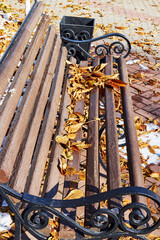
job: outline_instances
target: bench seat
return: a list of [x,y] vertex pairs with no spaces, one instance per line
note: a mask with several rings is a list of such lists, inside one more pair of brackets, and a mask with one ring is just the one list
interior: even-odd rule
[[[146,225],[150,222],[150,211],[147,207],[144,196],[153,200],[159,207],[160,199],[156,194],[144,188],[144,182],[137,139],[125,60],[121,57],[115,61],[111,55],[102,59],[98,57],[90,64],[86,61],[82,61],[78,67],[74,58],[70,58],[71,63],[67,63],[67,49],[63,46],[60,36],[56,34],[54,26],[49,24],[49,16],[42,14],[44,7],[42,2],[35,2],[30,12],[1,60],[0,71],[0,94],[2,101],[0,108],[0,127],[1,131],[0,138],[0,194],[15,215],[15,239],[30,239],[34,237],[38,239],[47,239],[50,233],[53,237],[56,229],[59,234],[60,239],[100,239],[118,239],[122,236],[130,236],[139,239],[147,239],[143,235],[157,228],[160,222],[152,223],[150,227]],[[90,91],[84,91],[78,101],[70,96],[75,92],[71,92],[73,73],[73,69],[86,69],[87,65],[99,66],[102,62],[107,64],[102,72],[107,76],[119,72],[119,78],[125,87],[121,87],[120,92],[122,103],[125,135],[127,148],[130,187],[122,188],[121,171],[117,130],[117,117],[113,87],[107,85],[103,88],[95,87]],[[99,132],[105,121],[106,151],[106,163],[100,161],[100,143]],[[56,139],[61,136],[66,136],[66,132],[73,134],[69,139],[72,147],[72,154],[64,150],[70,147]],[[66,121],[71,115],[77,130],[73,131],[65,130],[72,126],[71,122],[66,125]],[[129,196],[130,204],[124,206],[122,197]],[[107,185],[107,190],[100,193],[100,186],[103,182]],[[131,213],[125,224],[125,217],[128,209]],[[106,117],[101,117],[102,107]],[[22,224],[27,231],[21,231]],[[81,148],[77,143],[84,144]]]

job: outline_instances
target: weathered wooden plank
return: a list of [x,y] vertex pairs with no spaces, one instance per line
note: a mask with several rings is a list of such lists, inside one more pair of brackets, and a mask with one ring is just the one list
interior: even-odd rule
[[[59,158],[63,150],[62,146],[54,140],[52,148],[49,165],[47,172],[46,179],[44,185],[43,195],[45,195],[45,197],[52,198],[56,198],[60,199],[62,198],[62,194],[57,194],[58,188],[59,190],[59,185],[62,184],[63,186],[64,176],[60,177],[60,175],[58,167],[59,162]],[[64,127],[65,121],[68,117],[69,110],[67,108],[68,105],[70,105],[70,97],[67,91],[68,85],[69,87],[69,82],[67,82],[67,83],[64,87],[64,95],[62,95],[61,106],[60,108],[61,112],[59,118],[59,125],[56,132],[55,136],[58,135],[63,135],[65,132]]]
[[[21,106],[14,121],[10,131],[9,131],[7,139],[2,150],[0,154],[1,164],[0,168],[4,170],[6,172],[7,176],[11,176],[11,174],[14,164],[19,148],[20,145],[23,138],[26,127],[35,101],[43,75],[46,64],[48,60],[49,55],[49,51],[45,51],[47,48],[48,50],[51,48],[54,35],[55,35],[55,29],[51,29],[51,30],[47,36],[47,40],[43,47],[39,58],[36,65],[35,70],[32,75],[31,80],[31,91],[28,93],[28,90],[25,95],[26,97],[26,102],[25,100],[25,96],[21,104]],[[18,101],[19,94],[19,92],[12,103],[12,95],[11,97],[7,103],[6,108],[9,110],[11,109],[13,115],[13,113],[12,106],[14,110],[16,105],[16,101]],[[5,115],[2,114],[1,118],[1,122],[2,120],[7,118],[7,114],[5,110]],[[2,121],[1,125],[3,128],[4,124]],[[9,112],[10,118],[13,116]],[[18,92],[19,86],[16,87],[16,88]],[[10,104],[11,106],[7,105]],[[48,37],[49,34],[49,39]]]
[[[79,167],[81,156],[81,151],[74,151],[73,154],[73,161],[68,161],[67,165],[70,167],[77,169],[77,171],[79,171]],[[67,194],[69,190],[69,184],[68,184],[69,182],[78,180],[78,175],[71,175],[73,176],[66,175],[65,178],[64,189],[63,196],[64,198]],[[79,101],[78,101],[75,106],[74,111],[74,112],[78,112],[82,114],[83,116],[84,106],[84,99],[83,99]],[[76,135],[75,141],[81,141],[83,132],[82,129],[78,129],[80,130],[77,133],[77,137]],[[80,67],[85,66],[86,66],[89,64],[85,61],[80,63]]]
[[130,93],[127,70],[125,60],[121,57],[118,62],[119,71],[120,75],[120,79],[127,84],[127,86],[123,88],[121,88],[122,100],[123,111],[124,119],[124,123],[126,139],[129,169],[130,179],[130,183],[132,186],[136,186],[143,187],[144,185],[144,181],[142,171],[140,154],[139,149],[135,124],[134,120],[133,107]]
[[[99,117],[99,88],[97,87],[92,90],[90,95],[89,110],[89,115],[88,132],[87,137],[88,135],[87,143],[92,145],[87,149],[86,172],[86,185],[85,196],[90,196],[99,193],[99,122],[94,119]],[[93,213],[98,207],[99,204],[93,204],[95,205],[90,205],[86,206],[85,211],[85,226],[90,225],[90,217]],[[94,66],[98,65],[99,64],[99,60],[98,58],[95,62],[94,60]]]
[[14,39],[11,43],[6,52],[7,52],[2,59],[0,66],[0,98],[2,97],[5,90],[8,84],[8,80],[10,80],[22,56],[30,38],[32,33],[35,28],[38,21],[43,11],[44,7],[43,3],[42,2],[38,2],[36,3],[35,3],[29,15],[20,28]]
[[[51,100],[49,113],[48,114],[48,118],[45,123],[44,121],[45,128],[43,133],[43,125],[42,127],[43,137],[41,134],[42,139],[37,144],[38,151],[37,152],[36,151],[33,159],[33,163],[35,161],[34,171],[32,175],[31,184],[30,184],[28,192],[31,194],[38,195],[39,193],[41,183],[47,158],[52,137],[53,131],[54,126],[56,122],[57,111],[58,109],[61,91],[66,62],[67,54],[67,49],[63,47],[62,49],[62,53],[60,61],[58,67],[58,72],[56,77],[55,80],[54,92]],[[48,79],[46,79],[45,80],[45,84],[44,88],[45,92],[48,85]],[[52,61],[52,62],[50,66],[50,71],[52,70],[52,66],[55,60],[53,56]],[[51,76],[48,73],[48,78]]]
[[[71,176],[67,175],[66,174],[64,181],[63,193],[63,197],[64,199],[69,192],[71,187],[73,189],[78,188],[78,175],[76,174]],[[60,226],[59,236],[62,240],[63,238],[68,239],[73,239],[77,236],[76,235],[75,231],[70,228],[69,227],[62,224]],[[75,168],[78,172],[79,170],[81,158],[81,151],[74,151],[73,154],[73,159],[72,161],[68,161],[67,164],[68,167]],[[74,112],[78,112],[82,114],[83,114],[84,108],[84,99],[78,101],[75,106],[74,108]],[[67,213],[69,217],[75,220],[76,216],[76,208],[67,208]],[[81,141],[83,133],[82,129],[79,129],[79,130],[75,139],[75,141]],[[89,62],[85,61],[84,61],[80,63],[80,66],[87,66]],[[65,209],[63,209],[61,210],[65,212]],[[66,236],[66,232],[67,230],[67,234]]]
[[[121,176],[120,163],[119,154],[118,143],[117,128],[116,117],[115,106],[114,91],[112,87],[105,87],[105,107],[106,133],[106,148],[107,168],[107,184],[108,190],[114,189],[120,187],[121,187]],[[110,75],[113,74],[113,67],[112,56],[108,56],[106,60],[107,65],[105,73],[106,75]]]
[[[118,144],[117,128],[116,115],[115,107],[114,88],[105,86],[105,110],[106,130],[106,149],[107,169],[107,190],[110,190],[121,187],[121,175],[120,162]],[[112,56],[107,56],[106,59],[107,66],[105,72],[106,75],[110,75],[113,74],[113,60]],[[110,208],[116,207],[114,208],[120,207],[121,202],[117,199],[111,199],[113,200],[108,202]]]
[[[42,74],[41,78],[40,78],[43,84],[41,89],[37,92],[40,95],[36,101],[33,112],[34,112],[34,116],[32,122],[28,128],[26,126],[28,133],[25,144],[22,150],[20,147],[20,150],[21,154],[19,154],[16,160],[19,164],[18,169],[15,169],[16,173],[14,180],[13,188],[18,191],[24,191],[24,188],[28,174],[29,169],[32,158],[33,152],[35,148],[36,143],[43,114],[45,108],[49,93],[53,75],[54,74],[54,70],[56,66],[56,62],[54,65],[53,58],[54,55],[54,60],[57,60],[60,47],[61,43],[60,39],[58,39],[56,44],[55,45],[53,54],[51,60],[51,56],[49,57],[50,52],[52,52],[55,33],[55,29],[51,27],[51,29],[46,47],[43,52],[49,53],[47,55],[46,63],[44,64],[44,57],[46,57],[42,55],[42,59],[38,67],[38,71],[36,72],[42,72],[43,73],[45,69],[45,75]],[[45,68],[46,64],[48,65],[46,71]],[[38,75],[34,77],[37,79]],[[29,98],[29,93],[28,96]],[[12,182],[13,184],[13,179]]]
[[22,63],[17,72],[11,86],[11,90],[15,92],[13,93],[8,93],[8,95],[6,98],[0,109],[0,124],[1,128],[0,141],[0,146],[1,146],[13,116],[18,103],[23,90],[32,66],[41,44],[44,37],[45,32],[49,23],[49,18],[48,16],[44,16],[33,38],[30,46],[27,50],[25,55],[22,61]]

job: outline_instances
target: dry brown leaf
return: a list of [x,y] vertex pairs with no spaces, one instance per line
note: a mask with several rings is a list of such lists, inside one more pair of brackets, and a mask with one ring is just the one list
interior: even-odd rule
[[59,226],[59,222],[50,218],[49,221],[49,225],[55,228],[58,228]]
[[68,149],[64,149],[61,154],[61,156],[65,159],[72,161],[73,160],[73,156],[71,151]]
[[77,172],[79,179],[85,181],[86,175],[86,171],[81,171]]
[[153,147],[149,145],[148,146],[150,153],[155,154],[156,153]]
[[70,191],[68,195],[63,199],[65,200],[74,199],[78,199],[83,197],[84,195],[83,191],[82,190],[74,189]]
[[66,126],[65,129],[69,134],[71,133],[75,133],[82,127],[83,123],[77,123],[77,124]]
[[71,143],[71,146],[72,150],[79,150],[80,152],[81,149],[85,149],[90,147],[91,145],[92,144],[87,144],[84,142],[79,141]]
[[78,133],[72,133],[67,135],[69,139],[74,140],[76,138],[77,134]]
[[59,237],[57,231],[53,228],[52,227],[51,234],[52,238],[51,236],[48,240],[52,239],[57,240],[59,240]]
[[76,174],[77,170],[74,168],[67,166],[66,171],[66,175],[67,173],[70,177],[74,174]]
[[152,173],[151,172],[150,177],[157,179],[159,182],[160,180],[160,173]]
[[119,26],[115,26],[116,29],[124,30],[129,28],[127,27]]
[[67,143],[69,139],[70,138],[66,135],[62,136],[58,135],[57,137],[56,135],[56,142],[62,144],[67,144]]
[[134,76],[134,77],[142,79],[144,79],[145,76],[144,73],[140,72],[138,74],[137,72]]
[[148,189],[156,193],[156,195],[158,191],[156,183],[155,183]]

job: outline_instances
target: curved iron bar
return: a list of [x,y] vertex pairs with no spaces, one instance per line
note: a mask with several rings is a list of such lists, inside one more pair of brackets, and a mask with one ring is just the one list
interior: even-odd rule
[[[139,187],[132,187],[120,188],[112,190],[92,196],[71,200],[53,200],[48,198],[44,198],[35,196],[25,193],[21,194],[17,193],[5,185],[0,184],[0,193],[5,200],[8,204],[12,212],[15,214],[19,221],[31,234],[39,239],[48,239],[42,233],[35,231],[38,229],[43,229],[47,226],[49,217],[48,213],[55,215],[61,219],[68,223],[75,229],[79,230],[81,233],[100,238],[111,237],[115,234],[121,234],[121,231],[114,233],[118,226],[124,231],[122,235],[128,234],[136,236],[139,235],[149,233],[156,229],[160,224],[160,219],[150,227],[147,224],[151,217],[150,209],[145,205],[140,203],[132,203],[125,206],[121,208],[118,215],[114,211],[107,209],[100,209],[95,212],[91,217],[91,221],[93,225],[101,230],[100,232],[96,232],[92,230],[84,228],[77,223],[73,220],[64,214],[56,210],[55,208],[64,208],[77,207],[104,201],[108,200],[112,198],[116,198],[121,197],[127,195],[139,195],[144,196],[152,200],[160,206],[160,197],[153,192],[147,189]],[[22,217],[17,208],[12,201],[8,196],[8,194],[12,196],[16,197],[20,200],[29,204],[27,208],[23,212]],[[136,229],[130,228],[125,225],[124,214],[130,209],[132,209],[129,216],[130,224],[139,226],[146,225],[148,226],[146,228]],[[137,216],[134,211],[141,212],[141,209],[147,213],[145,217],[140,216],[139,220],[136,220],[135,216]],[[111,223],[108,222],[108,219],[112,219]]]
[[[113,37],[120,37],[125,40],[128,46],[128,50],[126,54],[122,57],[126,58],[129,54],[131,49],[131,44],[129,40],[122,34],[118,33],[112,33],[108,34],[98,37],[92,39],[82,40],[81,41],[77,40],[70,39],[63,36],[61,36],[62,40],[74,45],[75,47],[75,45],[88,56],[92,58],[92,59],[94,58],[81,47],[80,48],[79,44],[90,43],[101,40],[106,38]],[[125,49],[124,50],[124,45],[120,42],[119,41],[115,41],[108,48],[107,45],[103,44],[102,45],[98,45],[95,50],[96,52],[96,54],[101,55],[99,56],[103,55],[104,51],[103,52],[102,48],[106,50],[106,56],[109,52],[111,55],[111,50],[114,45],[115,45],[114,50],[113,48],[114,53],[118,54],[118,55],[122,54]],[[100,54],[98,54],[98,50],[99,48],[101,49],[100,52]],[[116,45],[118,44],[119,46]]]

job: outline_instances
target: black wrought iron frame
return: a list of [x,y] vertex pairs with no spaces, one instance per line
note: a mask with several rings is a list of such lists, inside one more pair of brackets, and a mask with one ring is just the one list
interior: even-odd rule
[[[122,55],[125,59],[129,54],[131,49],[131,44],[127,37],[122,34],[118,33],[111,33],[98,37],[90,39],[89,40],[85,32],[84,31],[82,40],[78,40],[78,37],[73,35],[75,34],[73,32],[72,34],[72,29],[68,29],[68,33],[67,38],[62,35],[61,37],[66,46],[68,50],[68,55],[71,56],[76,57],[77,50],[80,51],[92,60],[95,58],[80,45],[85,44],[90,44],[93,42],[97,42],[97,41],[115,37],[122,39],[120,40],[113,41],[110,45],[104,44],[97,45],[95,48],[95,54],[97,54],[99,56],[104,56],[110,54],[111,56],[111,53],[114,57],[118,57]],[[126,49],[124,44],[121,40],[123,40],[124,40],[127,45],[127,49]]]
[[[143,196],[152,200],[160,207],[160,199],[158,195],[151,191],[147,189],[139,187],[130,187],[120,188],[95,195],[78,199],[70,200],[55,200],[47,198],[34,196],[26,193],[21,194],[15,191],[4,184],[0,184],[0,194],[7,203],[10,209],[15,215],[15,224],[16,228],[15,235],[15,239],[17,240],[21,239],[21,226],[23,225],[32,235],[38,239],[46,239],[48,237],[37,231],[43,229],[48,225],[50,215],[54,215],[64,221],[71,226],[77,231],[85,238],[84,235],[88,235],[94,239],[102,239],[106,238],[113,239],[118,239],[122,236],[130,236],[139,239],[148,240],[144,235],[151,232],[156,229],[160,226],[160,219],[156,222],[153,221],[152,225],[150,227],[150,221],[152,217],[151,212],[147,205],[141,203],[133,202],[121,208],[118,213],[116,211],[105,208],[101,208],[95,211],[95,213],[91,216],[91,220],[92,226],[99,231],[94,231],[90,229],[83,227],[63,213],[57,210],[56,208],[75,208],[80,206],[84,206],[91,204],[103,202],[110,199],[122,197],[126,195],[138,195]],[[19,208],[13,201],[12,197],[18,199],[22,203],[27,203],[27,206],[20,215]],[[130,224],[131,228],[125,224],[125,215],[128,210],[130,210],[128,224]]]

